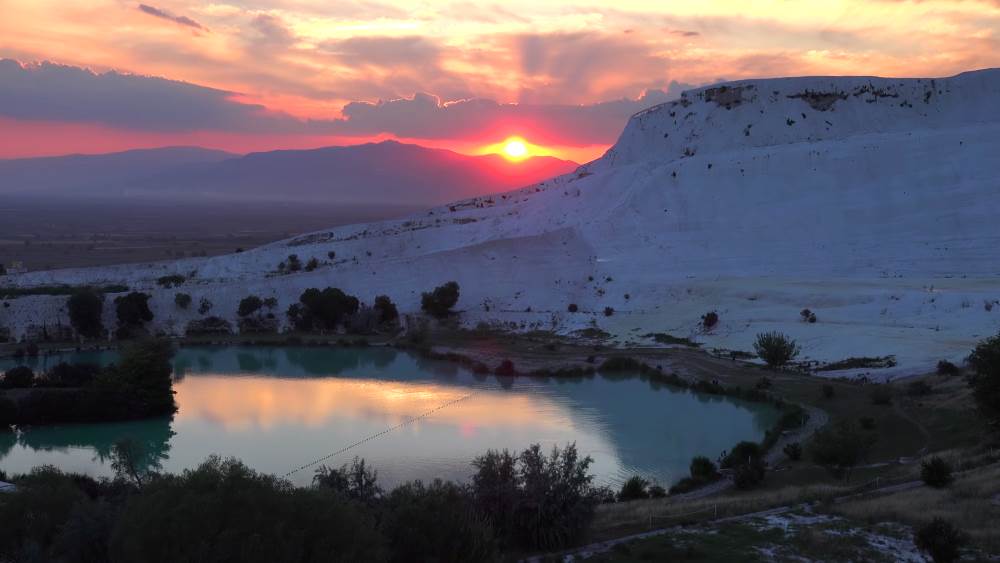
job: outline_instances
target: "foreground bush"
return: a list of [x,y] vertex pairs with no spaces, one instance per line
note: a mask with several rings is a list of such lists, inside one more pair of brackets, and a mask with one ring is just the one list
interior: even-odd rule
[[921,479],[929,486],[936,488],[941,488],[950,484],[953,480],[952,469],[951,465],[941,458],[937,456],[933,456],[928,460],[923,461],[921,465]]
[[914,537],[914,543],[920,550],[929,554],[935,563],[950,563],[959,559],[962,546],[966,543],[964,535],[949,522],[941,518],[936,518],[917,530]]
[[127,503],[111,538],[110,550],[114,560],[153,562],[197,561],[294,562],[380,561],[386,559],[387,552],[372,515],[355,503],[323,488],[298,489],[273,476],[256,473],[237,460],[223,460],[213,457],[195,469],[176,476],[161,477],[150,482],[140,494]]
[[622,502],[650,498],[647,490],[650,484],[649,481],[636,474],[624,482],[620,490],[616,495],[617,501]]
[[754,344],[754,349],[757,355],[766,362],[768,366],[775,367],[780,367],[785,365],[799,355],[799,348],[794,340],[783,334],[778,332],[759,333]]
[[499,560],[499,543],[486,517],[477,512],[473,498],[467,488],[453,483],[436,480],[427,486],[420,482],[408,483],[396,488],[385,498],[384,517],[382,528],[392,553],[391,560],[401,563],[415,561],[431,561],[441,563],[457,563]]
[[2,388],[24,388],[31,387],[34,382],[35,375],[33,370],[26,366],[19,366],[7,370],[3,375]]
[[377,474],[360,459],[338,470],[320,469],[314,487],[298,489],[283,479],[253,471],[237,460],[211,457],[198,467],[176,475],[151,473],[134,463],[143,454],[115,446],[112,465],[118,475],[112,480],[65,474],[52,467],[35,469],[30,475],[12,477],[18,489],[0,497],[0,561],[114,562],[304,562],[373,561],[482,562],[502,560],[501,546],[517,552],[554,549],[578,539],[591,522],[595,503],[609,493],[590,487],[589,458],[579,459],[572,444],[545,457],[537,444],[516,455],[491,451],[476,460],[477,473],[471,486],[445,482],[403,484],[385,494],[377,483]]
[[473,462],[476,472],[473,478],[472,491],[477,508],[491,523],[504,545],[528,550],[533,549],[549,550],[564,547],[580,539],[592,520],[598,498],[597,491],[591,484],[593,477],[588,472],[592,459],[588,457],[580,459],[574,444],[562,449],[555,448],[546,457],[537,443],[516,456],[507,451],[499,452],[491,450]]
[[972,390],[974,398],[980,411],[988,421],[1000,422],[1000,333],[998,335],[980,342],[969,357],[968,362],[974,372],[967,379]]

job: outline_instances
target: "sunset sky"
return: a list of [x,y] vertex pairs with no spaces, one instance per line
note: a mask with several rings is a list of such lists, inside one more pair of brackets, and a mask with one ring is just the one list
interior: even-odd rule
[[0,0],[0,157],[108,151],[170,145],[197,145],[240,152],[281,148],[302,148],[391,138],[473,154],[499,150],[508,136],[522,137],[531,154],[550,154],[583,162],[597,156],[615,140],[629,114],[676,96],[685,88],[723,80],[805,74],[843,75],[944,76],[972,69],[1000,66],[1000,0],[937,1],[869,0],[678,2],[507,1],[495,4],[437,1],[221,0],[214,2],[186,0]]

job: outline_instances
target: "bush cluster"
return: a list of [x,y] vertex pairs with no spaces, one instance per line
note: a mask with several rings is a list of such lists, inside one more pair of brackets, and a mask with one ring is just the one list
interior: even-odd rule
[[460,289],[457,282],[451,281],[436,288],[431,292],[422,293],[421,302],[421,307],[423,311],[436,318],[442,319],[447,317],[452,313],[451,309],[456,305],[460,294]]
[[112,464],[119,476],[112,480],[65,474],[47,466],[15,479],[18,488],[0,503],[0,555],[9,560],[40,560],[132,562],[214,561],[271,562],[435,561],[442,563],[501,560],[503,552],[559,549],[577,540],[590,523],[601,492],[591,486],[590,458],[580,459],[573,445],[546,455],[535,445],[517,454],[491,451],[476,459],[473,483],[465,485],[439,481],[406,483],[386,493],[377,483],[377,474],[360,459],[337,470],[319,468],[312,488],[297,488],[274,476],[256,472],[237,460],[211,457],[199,466],[177,475],[133,472],[128,455],[116,447]]

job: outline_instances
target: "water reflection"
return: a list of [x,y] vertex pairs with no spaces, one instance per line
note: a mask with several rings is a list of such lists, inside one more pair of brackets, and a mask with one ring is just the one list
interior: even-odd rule
[[[386,485],[410,479],[468,479],[471,459],[490,448],[520,449],[536,441],[546,446],[576,442],[581,452],[596,459],[593,468],[599,482],[613,484],[636,472],[669,484],[684,474],[693,455],[715,455],[742,439],[757,440],[776,418],[773,409],[673,389],[639,377],[510,378],[476,375],[456,364],[431,361],[386,348],[356,349],[309,347],[201,347],[181,349],[175,359],[178,412],[173,419],[109,425],[79,425],[33,429],[18,437],[0,436],[0,470],[21,471],[42,463],[94,473],[109,473],[107,456],[114,441],[128,436],[146,443],[151,461],[172,472],[195,465],[211,454],[239,457],[258,470],[280,474],[460,398],[470,397],[365,443],[328,463],[338,466],[357,454],[374,463]],[[291,476],[296,483],[309,483],[310,471]]]

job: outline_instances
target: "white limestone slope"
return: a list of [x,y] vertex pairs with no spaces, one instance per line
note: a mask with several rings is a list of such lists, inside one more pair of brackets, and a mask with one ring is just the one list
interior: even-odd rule
[[[453,278],[461,284],[464,323],[499,322],[518,329],[549,328],[567,332],[597,324],[625,341],[648,342],[640,336],[653,331],[692,337],[711,347],[749,350],[757,332],[780,329],[798,339],[807,358],[829,361],[851,356],[897,355],[899,367],[871,374],[891,376],[929,368],[939,359],[961,360],[976,341],[1000,330],[1000,70],[985,70],[939,80],[821,77],[751,80],[686,92],[683,98],[636,114],[608,154],[571,174],[506,194],[460,202],[403,220],[338,228],[223,257],[95,269],[40,272],[5,279],[3,285],[118,282],[153,293],[157,328],[178,333],[197,313],[176,309],[172,296],[179,290],[213,301],[212,314],[234,318],[238,300],[249,293],[278,296],[282,312],[307,287],[335,285],[368,301],[387,293],[408,313],[419,310],[419,293]],[[11,300],[0,321],[20,336],[30,324],[65,320],[61,298],[35,297]],[[328,262],[313,272],[277,276],[275,266],[291,253]],[[158,289],[154,278],[170,273],[196,273],[182,289]],[[718,311],[722,322],[710,333],[700,329],[700,315],[712,310]],[[800,322],[799,310],[809,307],[820,319],[814,325]],[[577,303],[580,313],[567,313],[569,303]]]

